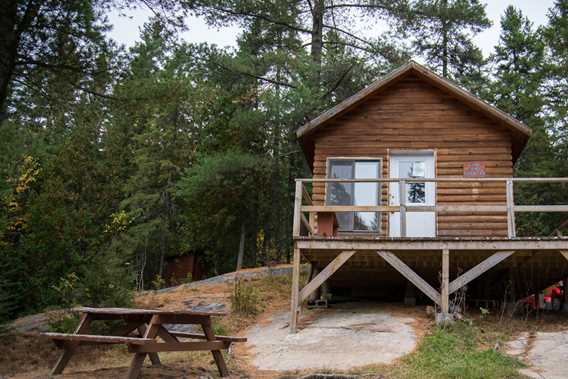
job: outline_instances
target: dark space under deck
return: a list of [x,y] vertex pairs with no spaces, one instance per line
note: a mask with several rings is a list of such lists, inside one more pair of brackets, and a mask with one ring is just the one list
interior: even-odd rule
[[[473,238],[469,237],[449,238],[382,238],[362,235],[354,236],[320,237],[316,236],[295,238],[295,246],[299,249],[303,260],[311,263],[321,270],[343,251],[357,251],[354,255],[336,272],[328,280],[332,293],[356,297],[401,300],[408,282],[400,273],[375,252],[380,251],[388,251],[394,254],[434,288],[440,288],[440,275],[442,264],[442,250],[449,249],[449,272],[451,281],[495,253],[502,251],[514,251],[514,253],[469,283],[467,287],[467,297],[473,299],[502,299],[506,290],[511,297],[519,298],[543,289],[555,282],[568,277],[568,260],[559,251],[568,251],[568,238],[553,237],[547,238]],[[417,289],[416,295],[424,297]]]

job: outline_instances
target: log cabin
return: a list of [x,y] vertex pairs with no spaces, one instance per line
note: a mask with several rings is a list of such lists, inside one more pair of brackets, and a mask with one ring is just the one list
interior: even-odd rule
[[[290,330],[295,333],[302,305],[311,299],[345,296],[392,299],[410,293],[436,305],[443,319],[450,315],[451,295],[464,290],[469,298],[490,298],[505,293],[520,298],[568,276],[568,239],[563,237],[516,237],[515,214],[519,212],[568,212],[567,205],[519,205],[514,202],[514,186],[544,183],[568,183],[568,178],[514,178],[513,167],[531,137],[531,130],[524,124],[421,65],[411,61],[381,78],[299,128],[296,134],[312,173],[312,178],[296,179],[293,234],[294,256]],[[311,273],[305,286],[300,288],[299,271],[302,262],[310,263]]]

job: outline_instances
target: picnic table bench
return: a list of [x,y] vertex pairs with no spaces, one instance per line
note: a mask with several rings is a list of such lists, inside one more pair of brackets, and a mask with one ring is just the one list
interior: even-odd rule
[[[127,377],[132,379],[138,377],[146,356],[150,357],[152,365],[160,365],[158,352],[188,351],[211,351],[219,372],[221,376],[228,376],[228,371],[221,350],[228,349],[233,342],[246,342],[246,338],[242,337],[224,336],[215,335],[212,329],[212,316],[225,316],[227,313],[215,312],[173,311],[123,308],[91,308],[83,307],[75,310],[81,313],[81,319],[74,333],[42,333],[42,335],[52,340],[56,345],[64,350],[53,369],[51,375],[61,374],[79,345],[96,344],[123,344],[128,346],[128,350],[134,354]],[[124,326],[112,335],[96,335],[88,333],[89,324],[96,320],[124,320]],[[193,324],[201,326],[204,334],[172,331],[165,328],[164,324]],[[182,342],[177,337],[199,341]]]

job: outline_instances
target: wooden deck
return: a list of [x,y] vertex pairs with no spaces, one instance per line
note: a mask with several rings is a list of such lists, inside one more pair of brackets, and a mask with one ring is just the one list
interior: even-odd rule
[[[296,182],[295,206],[293,235],[294,243],[294,263],[290,330],[295,332],[301,305],[316,294],[320,286],[332,287],[333,292],[351,296],[374,297],[397,296],[401,299],[410,282],[422,297],[439,307],[441,313],[448,314],[451,294],[465,287],[469,298],[502,298],[506,294],[511,298],[518,299],[537,293],[557,281],[568,279],[568,237],[516,237],[515,212],[568,212],[568,205],[518,205],[513,201],[513,182],[550,183],[568,183],[568,178],[487,178],[474,181],[501,181],[506,184],[507,196],[503,202],[492,204],[475,203],[410,207],[405,204],[369,206],[345,206],[313,205],[312,199],[305,189],[304,183],[319,181],[328,182],[353,182],[345,179],[301,179]],[[406,212],[432,211],[437,213],[466,212],[473,214],[481,212],[503,212],[507,221],[507,232],[505,236],[482,237],[461,236],[453,237],[440,236],[428,238],[407,237],[405,222],[400,222],[400,237],[386,237],[381,232],[371,233],[345,233],[326,237],[317,232],[317,212],[346,212],[350,211],[381,213],[399,211],[402,218]],[[302,262],[311,264],[311,273],[307,285],[300,289],[299,268]],[[471,182],[475,180],[459,178],[411,180],[419,182],[434,181],[438,183],[450,181]],[[406,184],[404,179],[372,179],[365,182],[395,182]]]

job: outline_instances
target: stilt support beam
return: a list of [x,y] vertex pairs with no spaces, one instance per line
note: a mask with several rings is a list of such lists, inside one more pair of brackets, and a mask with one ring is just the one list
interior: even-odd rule
[[291,305],[290,333],[296,333],[297,329],[298,309],[299,282],[300,274],[300,259],[301,261],[300,249],[294,247],[293,263],[292,282]]
[[482,274],[495,266],[499,263],[507,258],[512,255],[515,251],[505,251],[503,252],[498,252],[492,255],[454,280],[449,284],[449,294],[451,294],[464,286],[481,275]]
[[302,304],[310,295],[310,294],[316,290],[348,260],[355,254],[355,251],[343,251],[333,260],[320,272],[315,276],[313,280],[309,283],[300,291],[299,298],[299,304]]
[[440,303],[440,293],[429,284],[417,274],[408,266],[395,255],[389,252],[385,251],[379,251],[376,253],[380,256],[407,279],[419,289],[434,302],[439,305]]
[[442,278],[440,300],[441,311],[443,315],[449,315],[449,250],[445,248],[442,252],[442,273],[441,280]]

